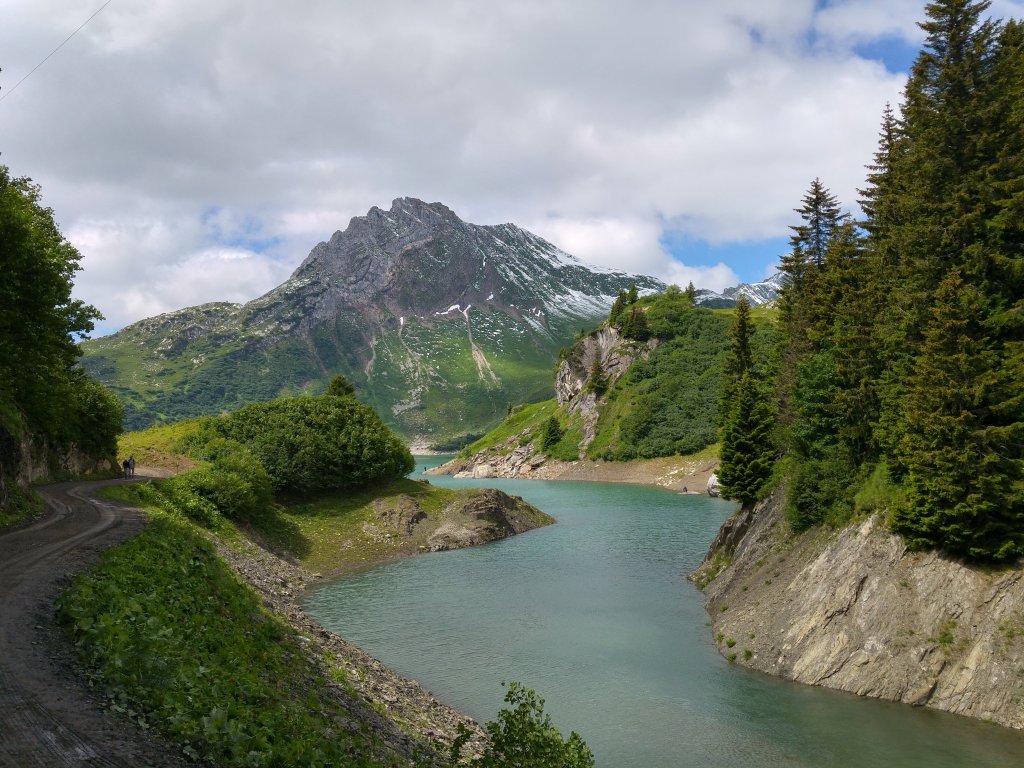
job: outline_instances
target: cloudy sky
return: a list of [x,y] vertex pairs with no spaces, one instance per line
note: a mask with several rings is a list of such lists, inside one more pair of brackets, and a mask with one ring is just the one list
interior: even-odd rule
[[[515,222],[587,261],[714,289],[763,277],[783,251],[800,197],[815,176],[852,207],[875,145],[883,105],[899,102],[908,66],[919,47],[923,0],[514,0],[495,4],[474,0],[114,0],[19,86],[18,82],[98,9],[105,0],[0,0],[0,163],[39,182],[65,233],[84,255],[76,293],[106,314],[101,333],[150,315],[206,301],[251,299],[283,281],[314,245],[375,205],[386,208],[399,195],[444,202],[466,221],[482,224]],[[995,0],[996,17],[1024,17],[1024,0]]]

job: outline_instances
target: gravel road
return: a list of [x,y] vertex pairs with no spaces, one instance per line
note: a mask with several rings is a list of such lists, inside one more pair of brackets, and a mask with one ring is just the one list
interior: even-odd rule
[[89,499],[89,495],[102,486],[126,481],[112,480],[89,482],[66,482],[37,489],[48,505],[43,519],[0,533],[0,768],[59,768],[87,766],[149,766],[153,768],[183,768],[189,765],[170,748],[123,716],[105,712],[102,700],[92,693],[75,667],[71,652],[54,618],[54,600],[67,585],[70,576],[94,564],[102,551],[139,533],[145,522],[141,512]]

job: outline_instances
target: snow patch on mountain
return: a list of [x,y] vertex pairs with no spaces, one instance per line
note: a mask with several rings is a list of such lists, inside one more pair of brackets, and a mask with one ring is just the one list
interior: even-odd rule
[[777,272],[764,281],[750,284],[744,283],[718,293],[705,289],[697,289],[696,294],[696,304],[713,308],[729,308],[734,307],[740,296],[744,295],[751,306],[764,306],[776,300],[785,284],[786,277],[782,272]]

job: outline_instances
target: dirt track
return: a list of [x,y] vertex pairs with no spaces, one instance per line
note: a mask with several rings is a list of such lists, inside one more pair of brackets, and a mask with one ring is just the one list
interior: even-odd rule
[[139,533],[145,522],[140,512],[88,499],[89,494],[101,486],[124,481],[66,482],[38,489],[49,506],[45,517],[26,526],[0,533],[0,765],[4,768],[64,768],[72,766],[150,766],[154,768],[181,768],[190,764],[124,717],[104,712],[102,701],[91,692],[74,667],[70,649],[54,619],[53,601],[67,585],[69,576],[94,564],[102,551]]

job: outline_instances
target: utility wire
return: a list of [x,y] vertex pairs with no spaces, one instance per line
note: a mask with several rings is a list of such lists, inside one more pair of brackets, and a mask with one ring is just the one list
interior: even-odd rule
[[10,89],[4,93],[0,95],[0,101],[3,101],[6,97],[12,93],[50,58],[56,53],[96,16],[109,5],[112,0],[108,0],[62,42]]

